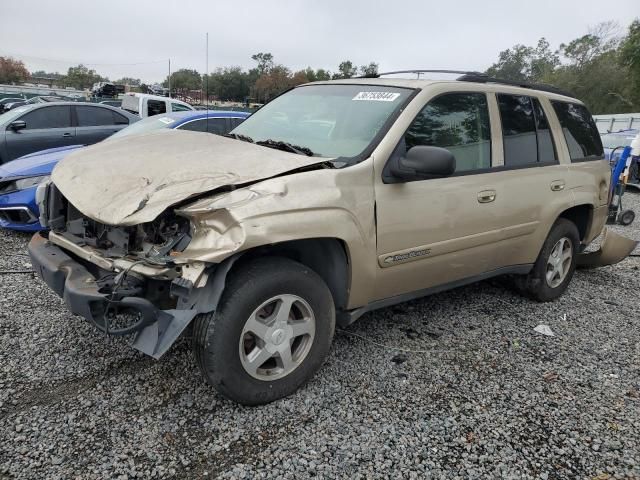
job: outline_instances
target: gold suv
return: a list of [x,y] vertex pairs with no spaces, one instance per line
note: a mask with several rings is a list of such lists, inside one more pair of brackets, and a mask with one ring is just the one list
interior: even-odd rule
[[54,170],[51,183],[40,185],[37,195],[43,223],[50,232],[35,235],[29,247],[35,269],[70,308],[107,334],[134,336],[134,347],[158,359],[184,331],[192,332],[194,356],[205,378],[225,396],[248,405],[268,402],[294,392],[319,369],[329,350],[336,324],[344,326],[371,310],[506,273],[523,293],[538,301],[552,301],[567,289],[582,250],[602,231],[607,214],[611,174],[593,118],[580,101],[550,87],[510,84],[478,74],[466,74],[454,80],[363,78],[301,85],[272,100],[224,137],[197,132],[167,130],[116,139],[82,149],[65,158]]

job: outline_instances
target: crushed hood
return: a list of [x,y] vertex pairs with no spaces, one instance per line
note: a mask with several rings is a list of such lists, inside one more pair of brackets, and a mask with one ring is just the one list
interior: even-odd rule
[[54,168],[52,180],[65,197],[83,214],[99,222],[114,225],[133,225],[151,221],[168,207],[196,195],[225,186],[249,183],[272,177],[303,167],[327,161],[326,158],[303,156],[211,134],[176,130],[163,130],[143,135],[126,137],[96,144],[70,154]]

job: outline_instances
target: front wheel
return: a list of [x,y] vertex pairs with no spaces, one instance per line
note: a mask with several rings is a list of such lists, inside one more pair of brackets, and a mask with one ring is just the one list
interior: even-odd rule
[[576,267],[577,251],[579,243],[579,233],[574,223],[561,217],[554,224],[530,273],[516,279],[516,284],[522,293],[537,301],[544,302],[554,300],[564,293],[573,276]]
[[327,356],[335,328],[334,304],[329,289],[321,278],[306,266],[288,259],[271,257],[255,260],[240,267],[229,275],[226,288],[216,311],[196,317],[194,327],[194,356],[205,378],[223,395],[242,404],[251,405],[266,403],[291,394],[313,376]]

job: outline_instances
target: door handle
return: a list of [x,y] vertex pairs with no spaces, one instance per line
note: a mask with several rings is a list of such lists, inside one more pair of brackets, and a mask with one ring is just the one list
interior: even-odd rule
[[64,133],[63,136],[64,138],[68,138],[72,136],[72,134],[68,132]]
[[496,197],[496,192],[493,190],[486,190],[478,193],[477,198],[478,202],[481,203],[489,203],[494,201]]
[[564,190],[565,186],[565,181],[563,180],[557,180],[552,182],[551,182],[550,186],[551,190],[555,192]]

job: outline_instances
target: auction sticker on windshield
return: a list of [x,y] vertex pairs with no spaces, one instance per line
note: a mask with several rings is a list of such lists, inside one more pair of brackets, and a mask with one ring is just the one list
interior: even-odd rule
[[174,119],[172,119],[167,117],[163,117],[158,119],[159,121],[165,124],[170,124],[174,122]]
[[363,91],[354,96],[352,100],[365,101],[380,101],[391,102],[397,99],[400,95],[400,93],[389,92]]

